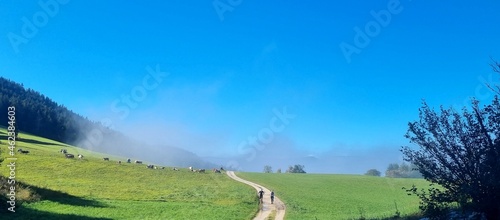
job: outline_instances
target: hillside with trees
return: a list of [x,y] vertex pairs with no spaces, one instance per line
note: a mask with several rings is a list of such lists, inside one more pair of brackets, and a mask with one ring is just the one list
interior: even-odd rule
[[[0,76],[0,115],[7,115],[7,107],[14,106],[16,110],[16,129],[25,132],[31,133],[40,136],[66,143],[72,143],[76,141],[80,135],[81,128],[87,128],[98,127],[105,129],[99,124],[91,121],[73,112],[62,105],[58,104],[49,98],[38,92],[31,89],[25,89],[23,85],[4,78]],[[0,120],[0,125],[7,126],[7,120]]]
[[[55,102],[42,94],[32,89],[26,89],[23,85],[2,77],[0,77],[0,115],[7,117],[7,110],[9,106],[15,106],[16,122],[15,120],[16,131],[24,132],[43,137],[95,151],[105,153],[126,157],[138,158],[142,160],[174,166],[217,167],[213,164],[205,162],[195,154],[183,149],[171,146],[150,146],[126,136],[118,131],[112,130],[96,122],[75,113],[64,106]],[[97,143],[87,144],[83,141],[93,129],[101,132],[102,138]],[[8,120],[0,120],[0,126],[7,126]]]

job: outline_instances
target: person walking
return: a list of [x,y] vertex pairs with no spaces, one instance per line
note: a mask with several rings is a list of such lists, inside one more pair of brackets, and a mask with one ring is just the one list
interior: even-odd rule
[[270,196],[271,200],[271,204],[273,204],[274,200],[274,192],[275,191],[271,190],[271,195]]
[[263,196],[264,192],[261,187],[259,193],[258,191],[259,195],[260,203],[263,203]]

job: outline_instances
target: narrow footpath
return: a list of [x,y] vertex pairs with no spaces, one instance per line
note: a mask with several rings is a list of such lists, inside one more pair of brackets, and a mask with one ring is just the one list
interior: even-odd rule
[[284,203],[276,196],[274,198],[274,204],[271,204],[270,196],[271,192],[270,190],[260,185],[240,178],[235,175],[233,171],[226,171],[227,175],[231,178],[235,180],[246,184],[251,186],[256,189],[257,192],[261,189],[264,191],[263,204],[260,209],[254,220],[267,220],[269,215],[274,211],[276,211],[274,220],[283,220],[285,215],[286,208]]

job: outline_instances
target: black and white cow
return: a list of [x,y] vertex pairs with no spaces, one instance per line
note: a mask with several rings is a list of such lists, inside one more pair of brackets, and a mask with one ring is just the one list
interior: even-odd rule
[[21,148],[20,148],[16,151],[19,152],[23,154],[27,154],[30,152],[28,150],[24,150]]

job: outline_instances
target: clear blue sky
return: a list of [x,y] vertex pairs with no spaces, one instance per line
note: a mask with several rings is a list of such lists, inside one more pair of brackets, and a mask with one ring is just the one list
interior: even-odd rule
[[[205,157],[220,157],[248,153],[248,147],[238,147],[240,143],[268,128],[275,115],[273,109],[280,111],[285,107],[290,114],[296,115],[282,131],[273,133],[274,139],[256,151],[257,155],[272,153],[269,149],[282,149],[293,153],[289,158],[310,155],[326,161],[329,156],[368,160],[369,156],[388,154],[373,167],[381,169],[390,161],[400,162],[399,147],[409,143],[404,137],[408,122],[418,119],[418,109],[423,98],[432,106],[463,106],[468,97],[476,96],[485,101],[493,96],[483,86],[484,81],[499,82],[499,76],[494,74],[489,66],[490,56],[500,61],[500,2],[491,0],[478,3],[467,1],[325,1],[303,2],[275,1],[148,1],[137,3],[110,1],[42,1],[52,3],[42,7],[36,2],[2,1],[0,9],[2,36],[0,40],[0,75],[38,91],[78,113],[97,121],[108,117],[116,129],[144,138],[187,149]],[[147,66],[168,73],[157,86],[145,89],[143,83],[144,77],[151,86],[155,78],[148,78]],[[120,100],[123,95],[142,95],[146,93],[133,109]],[[346,54],[341,45],[356,49],[356,53]],[[353,171],[338,169],[332,172],[362,172],[365,166]]]

